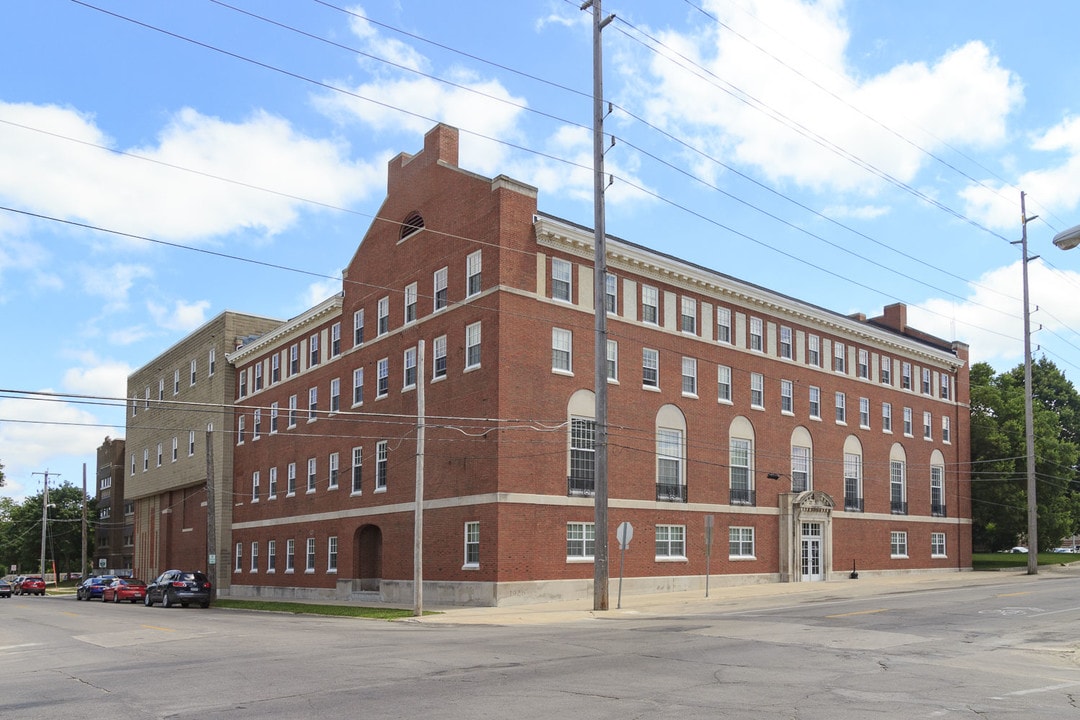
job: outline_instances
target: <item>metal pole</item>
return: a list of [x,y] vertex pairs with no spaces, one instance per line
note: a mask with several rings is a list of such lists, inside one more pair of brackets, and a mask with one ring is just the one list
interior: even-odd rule
[[48,493],[48,481],[50,473],[47,470],[42,473],[32,473],[36,475],[41,474],[44,478],[43,489],[41,533],[40,562],[39,566],[41,575],[44,580],[45,574],[46,533],[47,523]]
[[1038,216],[1027,217],[1026,212],[1025,192],[1021,192],[1022,228],[1021,249],[1022,253],[1023,301],[1025,423],[1026,456],[1028,549],[1028,575],[1038,574],[1038,556],[1037,507],[1033,412],[1032,367],[1028,267],[1027,223]]
[[[207,521],[207,573],[212,579],[212,586],[211,593],[215,599],[218,595],[219,578],[216,553],[217,542],[216,535],[216,527],[217,515],[216,510],[213,443],[213,431],[208,427],[206,434],[206,467]],[[161,567],[155,570],[160,571]]]
[[[83,487],[81,521],[81,556],[80,575],[86,574],[87,570],[87,465],[83,462]],[[111,478],[113,472],[112,465],[112,461],[108,465]]]
[[423,579],[423,509],[424,487],[425,423],[426,406],[424,388],[425,359],[424,340],[419,340],[417,348],[416,369],[417,409],[416,485],[414,520],[414,616],[421,616],[423,612],[423,593],[422,589]]
[[593,7],[593,123],[594,167],[594,341],[595,439],[594,550],[594,610],[609,610],[608,496],[608,404],[606,359],[607,341],[606,316],[606,238],[604,196],[604,177],[603,86],[601,31],[615,16],[602,17],[601,0],[589,0],[582,5],[582,9]]

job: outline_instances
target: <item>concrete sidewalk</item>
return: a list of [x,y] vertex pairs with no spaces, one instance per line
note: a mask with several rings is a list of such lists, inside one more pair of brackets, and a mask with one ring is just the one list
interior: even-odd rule
[[1065,575],[1080,576],[1080,562],[1073,566],[1063,565],[1040,566],[1038,575],[1027,575],[1024,570],[903,574],[862,577],[853,581],[846,576],[826,582],[756,584],[711,588],[707,599],[701,591],[622,596],[619,608],[616,592],[611,593],[608,611],[594,611],[592,596],[576,600],[496,607],[424,607],[425,611],[440,613],[401,621],[429,624],[457,624],[528,625],[685,615],[765,606],[774,607],[796,602],[852,599],[888,595],[896,593],[988,585],[1007,585],[1019,587]]

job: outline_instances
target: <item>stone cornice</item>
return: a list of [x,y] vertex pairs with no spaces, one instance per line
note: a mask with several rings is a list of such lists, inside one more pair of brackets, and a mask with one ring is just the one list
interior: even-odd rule
[[265,351],[268,346],[272,346],[310,326],[326,320],[329,316],[340,313],[343,297],[341,293],[337,293],[301,314],[283,323],[277,328],[238,348],[234,351],[226,354],[227,360],[235,366],[254,355]]

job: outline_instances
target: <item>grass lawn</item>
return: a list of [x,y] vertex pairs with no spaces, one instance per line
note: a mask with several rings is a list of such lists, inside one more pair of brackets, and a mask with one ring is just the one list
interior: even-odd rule
[[[410,609],[366,607],[346,605],[329,605],[276,601],[225,599],[219,599],[213,602],[213,606],[220,608],[277,612],[300,614],[310,614],[390,620],[411,617],[414,612]],[[426,611],[425,615],[434,614]]]
[[[1026,568],[1028,563],[1028,555],[1024,553],[974,553],[972,558],[973,570],[1019,569]],[[1080,553],[1056,553],[1044,552],[1038,554],[1038,565],[1066,564],[1080,562]]]

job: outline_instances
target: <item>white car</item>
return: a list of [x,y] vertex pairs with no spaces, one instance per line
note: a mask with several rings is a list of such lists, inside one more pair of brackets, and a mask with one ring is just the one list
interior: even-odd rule
[[1012,553],[1021,553],[1025,554],[1028,553],[1028,548],[1021,546],[1016,546],[1009,551]]

